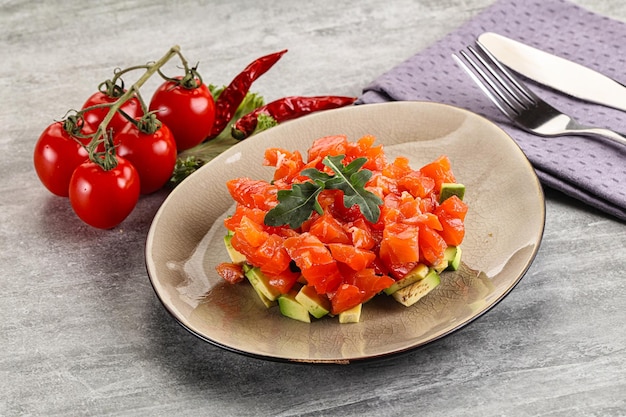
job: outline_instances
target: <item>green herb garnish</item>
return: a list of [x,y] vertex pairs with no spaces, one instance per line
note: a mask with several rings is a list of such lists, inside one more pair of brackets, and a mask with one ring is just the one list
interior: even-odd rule
[[260,133],[260,132],[279,125],[276,119],[270,115],[262,112],[257,116],[257,125],[253,133],[254,134]]
[[368,161],[363,157],[355,159],[345,167],[342,162],[346,155],[326,156],[322,162],[334,172],[333,176],[314,168],[303,170],[301,174],[312,179],[312,181],[292,184],[291,188],[278,191],[277,196],[279,203],[266,214],[264,222],[269,226],[289,225],[293,230],[299,227],[309,218],[313,211],[323,214],[317,198],[321,191],[325,189],[337,189],[344,192],[344,205],[348,208],[357,204],[365,218],[372,223],[377,222],[380,215],[380,206],[383,202],[377,195],[365,189],[365,185],[372,175],[372,171],[360,168]]
[[314,182],[294,183],[291,189],[278,191],[277,196],[279,204],[270,210],[266,215],[264,221],[266,225],[273,226],[279,226],[287,224],[294,229],[300,227],[303,222],[306,221],[314,210],[321,214],[322,209],[317,200],[317,197],[324,188],[324,186]]

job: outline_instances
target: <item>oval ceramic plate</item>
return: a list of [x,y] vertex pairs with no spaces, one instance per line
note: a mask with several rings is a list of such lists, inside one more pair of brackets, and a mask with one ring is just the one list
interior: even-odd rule
[[[545,211],[542,189],[528,160],[509,136],[491,122],[470,112],[446,105],[421,102],[395,102],[350,107],[318,113],[272,128],[234,146],[203,167],[173,190],[155,216],[147,238],[146,254],[147,270],[156,293],[167,310],[187,329],[204,340],[232,351],[266,359],[318,363],[343,363],[387,356],[419,347],[461,328],[488,310],[513,289],[533,261],[543,234]],[[344,133],[353,141],[367,134],[375,135],[378,143],[383,144],[389,161],[400,155],[407,156],[415,170],[443,154],[449,156],[457,180],[467,186],[465,200],[469,206],[461,269],[442,273],[442,284],[412,307],[405,307],[386,296],[379,296],[364,305],[360,323],[340,324],[336,318],[327,317],[308,324],[282,317],[277,307],[266,309],[248,284],[228,285],[214,272],[216,264],[230,260],[223,244],[223,219],[233,211],[233,202],[224,184],[227,180],[240,176],[270,180],[274,169],[262,166],[264,150],[270,146],[305,152],[315,138]]]

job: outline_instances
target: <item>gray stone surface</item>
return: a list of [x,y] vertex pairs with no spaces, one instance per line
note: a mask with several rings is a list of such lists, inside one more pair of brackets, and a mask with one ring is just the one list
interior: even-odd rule
[[[190,61],[200,61],[206,81],[224,85],[255,56],[285,48],[291,51],[254,86],[268,100],[292,94],[360,94],[362,87],[382,72],[443,36],[493,2],[488,0],[306,1],[117,1],[89,2],[50,0],[43,3],[25,0],[0,5],[0,179],[0,415],[199,415],[492,416],[502,415],[597,416],[626,415],[626,303],[625,272],[626,228],[619,222],[548,190],[546,231],[539,254],[524,279],[506,299],[470,326],[414,352],[382,361],[341,366],[305,366],[262,361],[227,352],[197,339],[178,325],[161,306],[150,286],[144,264],[145,237],[152,218],[166,194],[161,192],[142,199],[137,208],[119,228],[101,232],[79,222],[64,199],[50,195],[40,184],[32,167],[32,149],[41,131],[70,108],[77,108],[114,69],[156,59],[177,43]],[[577,5],[626,21],[626,3],[618,0],[576,0]]]

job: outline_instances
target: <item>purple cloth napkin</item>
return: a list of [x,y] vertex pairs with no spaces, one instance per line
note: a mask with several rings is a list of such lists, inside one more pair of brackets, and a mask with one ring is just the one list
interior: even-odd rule
[[[451,56],[471,43],[481,34],[488,31],[501,34],[598,70],[622,83],[626,83],[626,24],[593,13],[565,0],[534,0],[530,1],[500,0],[452,33],[383,74],[366,87],[357,103],[361,104],[402,100],[420,100],[441,102],[465,108],[482,115],[495,122],[515,140],[533,165],[540,180],[544,185],[558,190],[622,220],[626,220],[626,147],[595,138],[573,137],[543,138],[529,134],[512,125],[479,89],[464,71],[456,65]],[[626,112],[616,110],[575,99],[529,81],[530,87],[540,96],[559,109],[571,115],[583,123],[626,132]]]

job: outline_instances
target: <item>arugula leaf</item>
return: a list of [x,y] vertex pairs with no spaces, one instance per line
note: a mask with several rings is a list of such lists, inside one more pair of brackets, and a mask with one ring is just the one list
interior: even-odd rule
[[325,184],[333,178],[333,176],[319,170],[315,168],[309,168],[301,171],[301,175],[307,176],[320,185],[325,187]]
[[380,215],[380,206],[383,202],[378,196],[364,188],[366,183],[372,177],[372,171],[360,168],[367,162],[367,158],[357,158],[345,167],[342,163],[344,155],[326,156],[322,162],[334,172],[332,176],[313,167],[300,172],[314,181],[292,184],[291,189],[278,191],[277,196],[279,203],[266,214],[264,222],[269,226],[289,225],[293,229],[300,227],[310,216],[314,210],[320,214],[324,214],[317,198],[323,189],[337,189],[344,192],[344,205],[349,208],[356,203],[367,220],[373,223],[377,222]]
[[305,182],[303,183],[296,183],[292,185],[291,189],[277,191],[277,198],[280,203],[265,214],[264,223],[269,226],[279,226],[287,224],[294,229],[300,227],[304,221],[306,221],[314,210],[320,214],[324,212],[316,198],[323,189],[323,185],[316,182]]
[[365,185],[372,175],[372,171],[365,169],[359,169],[368,161],[364,157],[356,159],[346,166],[342,165],[343,155],[324,157],[323,164],[335,171],[335,176],[324,184],[327,189],[339,189],[343,191],[344,195],[344,205],[348,208],[357,204],[365,218],[372,223],[377,222],[380,215],[380,206],[383,202],[377,195],[365,189]]

